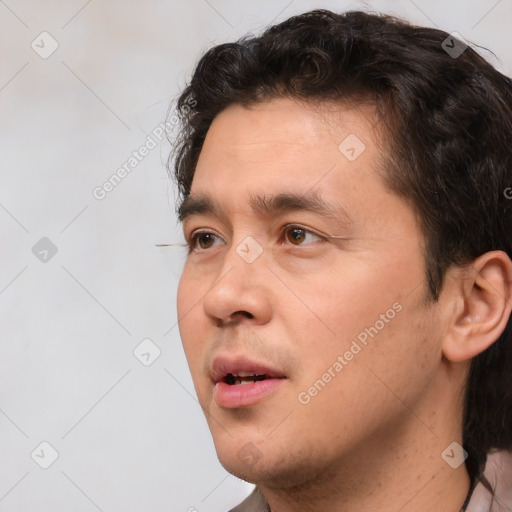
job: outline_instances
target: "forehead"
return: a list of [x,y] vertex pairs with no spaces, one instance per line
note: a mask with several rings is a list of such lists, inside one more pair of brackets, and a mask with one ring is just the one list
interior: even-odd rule
[[221,157],[220,152],[245,164],[258,164],[270,162],[277,162],[284,157],[288,159],[298,152],[303,155],[308,152],[313,160],[319,152],[330,154],[334,161],[339,155],[339,144],[349,135],[368,140],[369,137],[375,137],[376,118],[373,107],[365,104],[352,105],[332,102],[307,102],[284,98],[278,98],[246,107],[238,104],[230,105],[214,119],[205,139],[198,165],[201,169],[201,161],[211,157]]
[[[259,187],[258,194],[285,184],[297,193],[336,174],[342,169],[358,174],[360,179],[378,164],[380,156],[376,143],[376,118],[371,107],[363,105],[357,106],[329,103],[307,103],[285,98],[280,98],[246,107],[236,104],[229,106],[215,118],[208,132],[200,154],[190,192],[204,192],[204,188],[221,193],[228,181],[231,189],[235,186],[253,190]],[[336,167],[337,173],[331,172]]]

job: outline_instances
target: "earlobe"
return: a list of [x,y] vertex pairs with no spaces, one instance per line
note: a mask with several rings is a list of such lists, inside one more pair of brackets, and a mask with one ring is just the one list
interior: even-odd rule
[[502,251],[492,251],[484,254],[475,260],[454,278],[457,282],[454,300],[459,304],[449,321],[443,341],[443,354],[445,358],[453,362],[460,362],[468,360],[483,352],[497,340],[504,330],[509,321],[512,308],[512,262],[507,254]]

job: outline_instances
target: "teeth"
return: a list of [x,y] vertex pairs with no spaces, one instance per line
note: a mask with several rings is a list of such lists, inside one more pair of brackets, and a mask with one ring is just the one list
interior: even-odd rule
[[251,384],[265,379],[265,375],[257,375],[253,373],[249,372],[240,372],[240,374],[234,375],[229,373],[226,377],[225,382],[231,385],[240,385]]

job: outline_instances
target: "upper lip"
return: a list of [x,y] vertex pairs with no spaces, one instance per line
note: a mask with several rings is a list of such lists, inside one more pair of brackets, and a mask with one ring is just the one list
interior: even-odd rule
[[283,372],[270,365],[267,363],[257,361],[244,356],[235,357],[223,356],[216,356],[213,362],[210,372],[210,376],[213,382],[216,383],[225,379],[228,374],[238,375],[242,372],[250,373],[256,375],[264,375],[270,378],[286,378]]

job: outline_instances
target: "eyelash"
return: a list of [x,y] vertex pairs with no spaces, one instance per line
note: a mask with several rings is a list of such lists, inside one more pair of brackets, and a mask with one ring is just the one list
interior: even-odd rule
[[[280,239],[282,239],[287,231],[291,229],[297,229],[301,230],[305,232],[305,234],[310,234],[322,239],[322,240],[326,240],[330,236],[326,234],[314,229],[310,228],[297,224],[287,224],[281,229],[280,234]],[[200,235],[205,234],[209,234],[221,239],[223,238],[213,232],[209,230],[203,229],[205,230],[199,229],[192,232],[187,243],[189,254],[196,249],[197,240]],[[198,249],[199,252],[203,252],[208,251],[208,249]],[[292,247],[300,247],[300,245],[296,246],[289,244]]]

